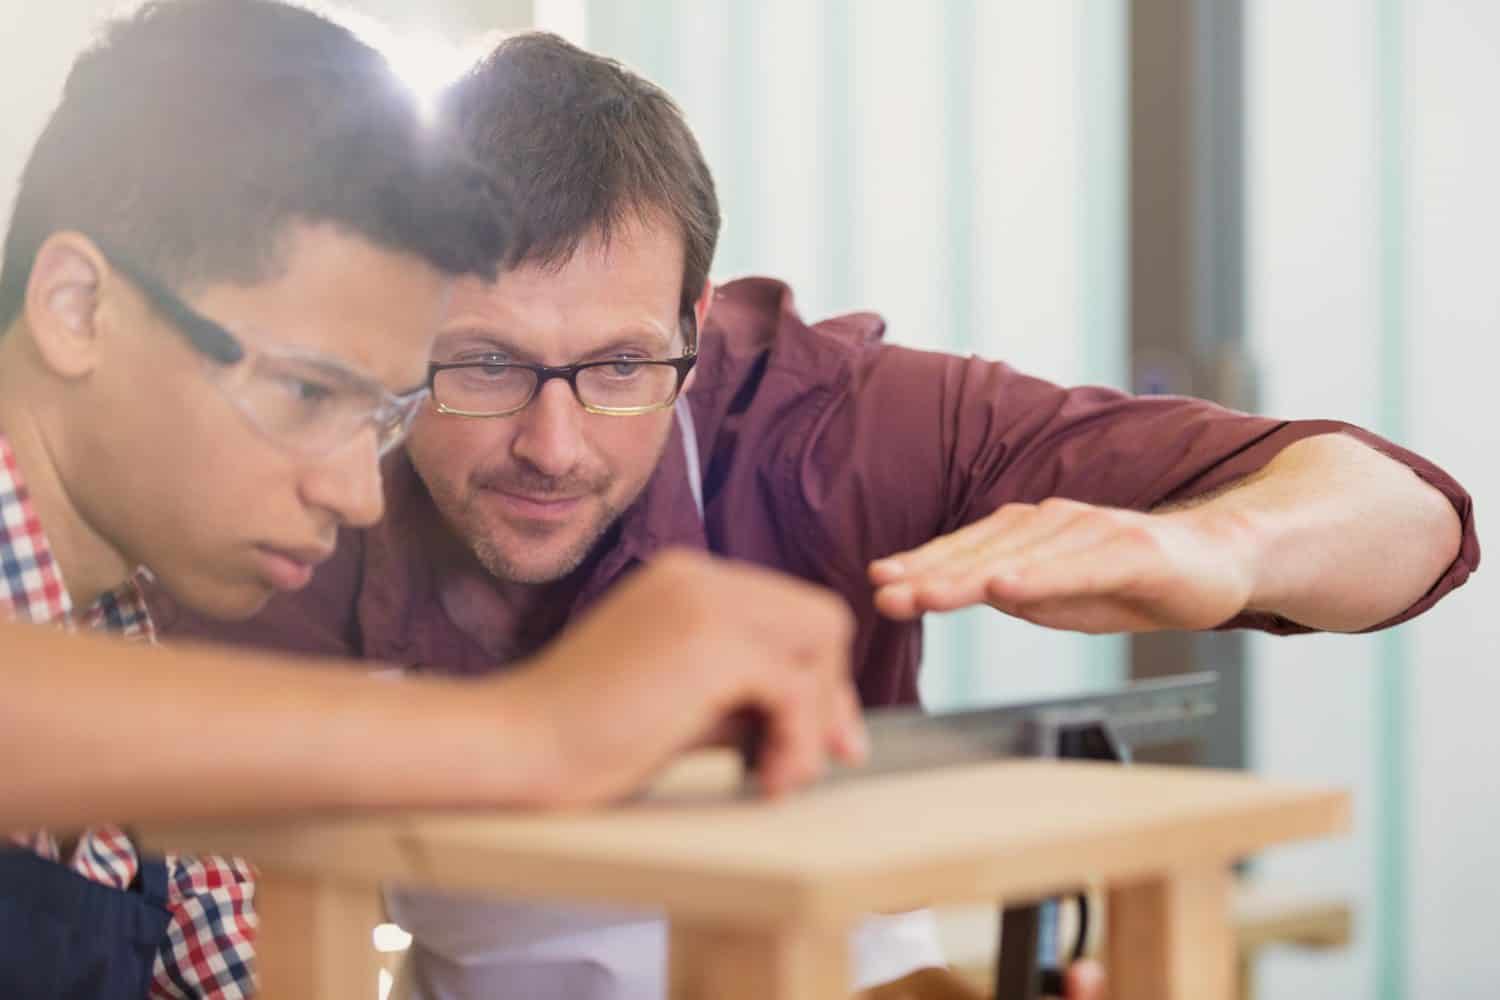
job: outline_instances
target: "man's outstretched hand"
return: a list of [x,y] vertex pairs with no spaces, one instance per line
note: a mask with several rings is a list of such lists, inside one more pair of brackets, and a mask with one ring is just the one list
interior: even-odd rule
[[869,570],[877,608],[890,618],[909,619],[930,611],[947,611],[982,604],[1043,626],[1094,633],[1213,628],[1246,609],[1257,569],[1249,530],[1232,518],[1192,509],[1167,513],[1142,513],[1051,498],[1039,504],[1009,504],[973,524],[914,549],[874,561]]

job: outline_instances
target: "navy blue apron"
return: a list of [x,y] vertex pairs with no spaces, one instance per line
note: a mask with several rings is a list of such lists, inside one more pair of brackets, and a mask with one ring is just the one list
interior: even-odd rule
[[0,998],[7,1000],[146,1000],[155,957],[165,943],[170,914],[166,904],[166,868],[161,858],[143,858],[135,881],[126,892],[89,880],[64,865],[42,859],[30,851],[17,848],[0,848]]

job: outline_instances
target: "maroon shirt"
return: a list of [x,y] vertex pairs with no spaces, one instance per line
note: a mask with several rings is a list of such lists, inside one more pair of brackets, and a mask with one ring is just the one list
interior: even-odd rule
[[[1470,496],[1432,463],[1366,432],[1335,421],[1271,421],[1181,397],[1134,397],[1099,387],[1066,389],[1018,373],[1004,364],[882,344],[883,319],[859,313],[808,326],[797,316],[788,287],[765,278],[725,285],[704,328],[697,379],[689,395],[702,461],[705,515],[700,521],[689,485],[678,427],[644,493],[599,545],[571,614],[588,605],[634,567],[668,544],[695,547],[773,567],[825,585],[845,596],[859,618],[855,660],[862,699],[876,705],[916,701],[921,623],[891,621],[875,614],[866,566],[876,558],[903,551],[983,517],[1007,502],[1037,502],[1052,496],[1142,511],[1191,497],[1251,475],[1290,443],[1309,436],[1342,430],[1403,463],[1450,499],[1463,524],[1461,552],[1426,596],[1380,628],[1419,614],[1465,580],[1480,560]],[[191,619],[158,592],[152,604],[161,630],[295,651],[369,658],[447,673],[475,675],[501,669],[505,646],[533,646],[472,634],[451,619],[440,596],[453,543],[403,452],[387,471],[387,518],[374,529],[343,532],[337,553],[303,592],[279,597],[254,621],[230,626]],[[1243,615],[1226,624],[1281,633],[1308,631],[1274,615]]]

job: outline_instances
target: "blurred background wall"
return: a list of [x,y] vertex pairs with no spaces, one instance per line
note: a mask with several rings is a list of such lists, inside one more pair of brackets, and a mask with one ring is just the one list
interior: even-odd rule
[[[677,95],[698,133],[720,184],[726,224],[715,276],[764,273],[789,281],[810,318],[855,308],[884,312],[892,341],[999,358],[1059,382],[1244,395],[1267,414],[1344,418],[1376,429],[1442,463],[1474,492],[1483,521],[1500,488],[1491,398],[1500,331],[1494,240],[1500,229],[1500,132],[1492,121],[1500,80],[1500,4],[1481,0],[870,0],[371,0],[344,5],[389,27],[380,38],[415,81],[438,82],[465,41],[484,32],[542,25],[627,62]],[[1379,637],[1264,638],[1160,654],[1234,666],[1232,755],[1268,775],[1349,786],[1356,794],[1356,830],[1348,839],[1281,852],[1259,862],[1256,875],[1347,896],[1358,913],[1354,947],[1326,955],[1271,954],[1260,968],[1262,997],[1478,1000],[1500,992],[1500,950],[1491,939],[1500,886],[1500,631],[1496,582],[1483,573],[1423,620]],[[1154,647],[1045,631],[973,611],[931,623],[924,697],[938,707],[1102,686],[1151,669]],[[101,16],[122,5],[94,0],[1,1],[0,25],[0,214],[75,52]],[[1178,318],[1177,345],[1233,367],[1228,385],[1193,375],[1195,361],[1147,346]],[[1182,309],[1151,312],[1164,290]]]

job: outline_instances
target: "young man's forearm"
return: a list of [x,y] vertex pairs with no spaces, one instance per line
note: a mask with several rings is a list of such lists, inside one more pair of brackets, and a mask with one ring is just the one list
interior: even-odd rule
[[484,680],[421,678],[392,681],[327,661],[317,663],[212,647],[157,647],[33,626],[0,626],[0,664],[8,690],[0,703],[0,831],[29,827],[273,814],[289,811],[467,806],[547,807],[610,802],[640,787],[677,753],[698,743],[729,715],[750,709],[764,719],[767,741],[755,775],[765,794],[781,794],[817,778],[830,756],[854,764],[865,757],[864,733],[850,667],[854,616],[837,596],[801,580],[695,553],[667,551],[619,586],[533,659]]
[[1424,595],[1458,555],[1462,525],[1450,501],[1404,466],[1346,435],[1330,434],[1305,439],[1287,447],[1256,475],[1202,503],[1190,503],[1172,513],[1199,520],[1204,529],[1238,536],[1251,563],[1254,583],[1248,609],[1276,614],[1311,628],[1332,631],[1360,631],[1399,615]]
[[293,662],[260,654],[207,647],[160,648],[21,625],[0,626],[0,656],[8,689],[0,704],[0,830],[272,814],[296,810],[523,803],[533,796],[543,762],[540,751],[545,745],[513,700],[501,697],[500,685],[421,680],[385,681],[348,667]]

